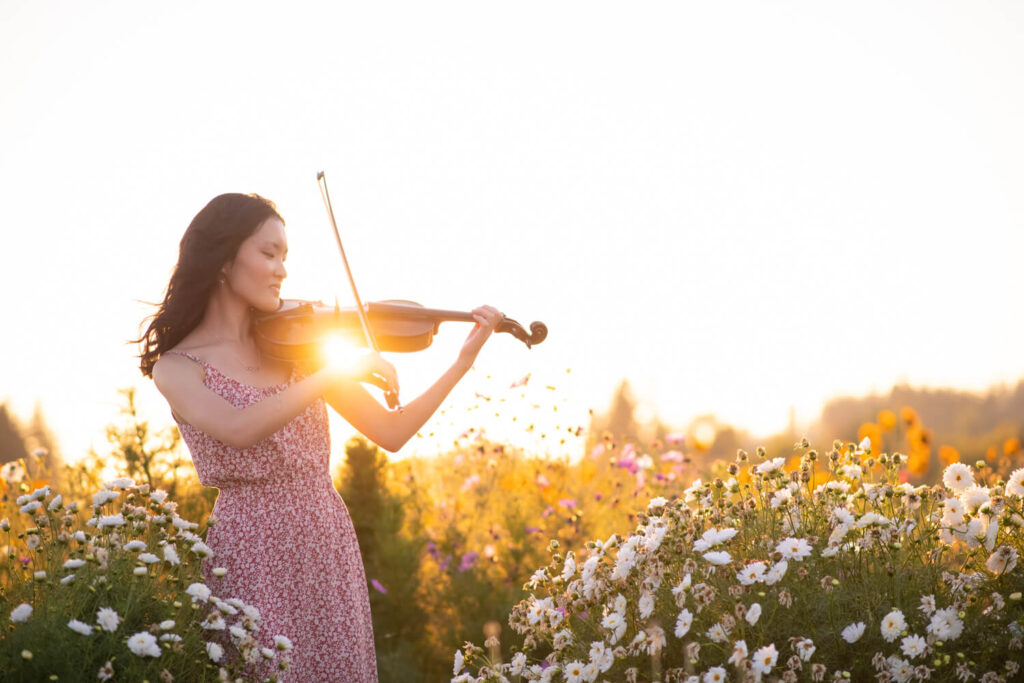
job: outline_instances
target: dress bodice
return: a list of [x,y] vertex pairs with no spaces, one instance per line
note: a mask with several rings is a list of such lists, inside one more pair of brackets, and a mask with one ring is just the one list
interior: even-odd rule
[[[319,398],[280,430],[246,449],[233,448],[174,416],[184,440],[192,456],[200,481],[203,485],[224,488],[236,486],[309,482],[329,477],[330,440],[326,408],[323,399]],[[227,376],[205,361],[188,352],[172,351],[200,364],[204,371],[204,385],[236,408],[241,409],[272,397],[301,378],[294,369],[287,383],[264,387],[247,384]]]

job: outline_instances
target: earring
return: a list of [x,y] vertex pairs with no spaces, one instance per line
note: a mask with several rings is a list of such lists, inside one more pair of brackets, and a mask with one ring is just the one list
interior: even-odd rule
[[219,279],[220,284],[225,284],[226,281],[224,277],[222,275]]

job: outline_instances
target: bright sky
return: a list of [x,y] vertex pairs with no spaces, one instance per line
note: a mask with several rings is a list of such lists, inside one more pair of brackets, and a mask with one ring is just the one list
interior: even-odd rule
[[[605,409],[617,381],[627,376],[650,412],[679,427],[703,412],[764,435],[786,426],[791,405],[801,421],[811,420],[829,396],[884,391],[895,382],[976,388],[1023,378],[1020,266],[1024,234],[1024,6],[1017,2],[693,2],[167,3],[0,0],[0,190],[5,258],[0,277],[7,315],[0,334],[0,396],[25,418],[38,399],[69,456],[82,453],[114,416],[118,386],[139,385],[144,408],[155,424],[169,424],[169,413],[126,344],[149,309],[135,301],[160,299],[190,218],[213,196],[228,191],[257,192],[276,201],[287,222],[290,251],[284,297],[351,301],[315,182],[316,171],[326,170],[348,255],[364,299],[410,298],[432,307],[462,309],[489,302],[521,322],[543,320],[550,339],[531,351],[506,334],[489,344],[439,420],[457,430],[480,423],[489,406],[468,414],[475,392],[518,397],[507,385],[530,371],[532,391],[517,410],[539,403],[562,405],[558,420],[583,421],[587,408]],[[395,357],[406,401],[452,361],[468,326],[448,322],[432,349],[412,357]],[[506,436],[516,436],[530,415],[491,423]],[[347,426],[335,420],[335,442],[343,444]]]

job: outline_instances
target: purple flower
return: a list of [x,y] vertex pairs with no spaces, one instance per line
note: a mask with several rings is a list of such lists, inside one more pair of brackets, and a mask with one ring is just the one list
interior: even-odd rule
[[559,506],[564,507],[568,509],[571,509],[577,505],[576,499],[567,498],[563,498],[558,501]]
[[595,495],[595,500],[599,501],[602,500],[603,496],[604,495],[600,492],[597,492]]
[[450,555],[449,555],[438,561],[439,567],[442,571],[446,571],[448,568],[452,559]]
[[553,514],[554,510],[552,506],[547,506],[543,512],[542,510],[542,517],[547,517]]
[[459,571],[462,572],[469,570],[474,566],[478,558],[478,553],[474,551],[471,551],[462,555]]
[[388,591],[386,589],[377,579],[372,579],[371,582],[372,586],[379,592],[382,594],[387,594]]
[[534,526],[530,525],[532,526],[526,526],[525,530],[527,534],[536,533],[540,532],[542,530],[538,527]]

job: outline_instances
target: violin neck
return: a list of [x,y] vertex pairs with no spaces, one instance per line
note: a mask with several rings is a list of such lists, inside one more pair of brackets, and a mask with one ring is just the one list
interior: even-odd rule
[[407,317],[416,317],[429,318],[438,322],[447,321],[462,321],[475,322],[473,314],[469,312],[428,308],[401,303],[377,302],[367,302],[366,307],[368,314],[372,315],[377,314],[385,315],[390,314],[400,314]]

